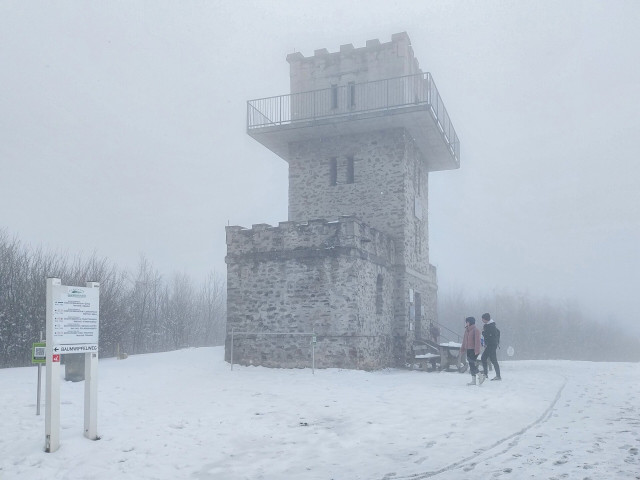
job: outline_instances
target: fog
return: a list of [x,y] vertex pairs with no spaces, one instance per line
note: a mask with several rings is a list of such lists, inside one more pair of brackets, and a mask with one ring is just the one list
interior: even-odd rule
[[135,268],[142,253],[163,273],[186,272],[199,281],[211,270],[225,273],[225,225],[277,224],[287,218],[287,163],[246,135],[246,100],[289,93],[287,54],[298,50],[306,56],[323,47],[336,52],[342,43],[362,47],[369,38],[389,42],[393,33],[407,31],[422,69],[432,73],[461,141],[461,169],[431,174],[429,219],[430,261],[437,267],[441,295],[455,288],[471,293],[510,290],[578,302],[590,315],[640,332],[635,297],[640,281],[640,159],[640,66],[638,62],[640,3],[634,1],[494,2],[287,1],[103,2],[28,2],[2,0],[0,12],[0,226],[29,244],[75,255],[98,254],[125,268]]

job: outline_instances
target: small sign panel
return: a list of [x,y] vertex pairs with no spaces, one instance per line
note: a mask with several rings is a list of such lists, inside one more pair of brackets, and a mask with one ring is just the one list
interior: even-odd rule
[[98,344],[74,344],[72,345],[57,345],[53,347],[53,352],[61,354],[80,353],[87,353],[98,352]]
[[59,363],[60,361],[60,355],[58,354],[53,354],[52,357],[52,362]]
[[424,219],[423,218],[423,213],[421,199],[419,196],[415,196],[417,197],[414,197],[414,213],[416,218],[420,220]]
[[[53,287],[53,332],[52,345],[73,345],[77,344],[84,345],[88,344],[97,345],[99,332],[99,288],[93,288],[57,285]],[[77,353],[75,352],[60,352],[64,353]]]
[[32,364],[46,364],[46,342],[37,342],[32,344]]

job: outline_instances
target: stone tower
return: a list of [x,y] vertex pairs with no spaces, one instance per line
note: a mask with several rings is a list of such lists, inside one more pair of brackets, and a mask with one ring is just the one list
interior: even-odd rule
[[435,269],[429,262],[428,233],[428,172],[459,168],[459,141],[430,74],[422,72],[414,55],[407,33],[394,34],[390,43],[369,40],[363,49],[344,44],[335,54],[320,49],[308,58],[299,53],[289,54],[291,94],[248,101],[248,134],[289,163],[289,219],[276,227],[255,224],[251,229],[227,226],[228,310],[227,361],[233,349],[234,363],[289,367],[310,367],[312,354],[316,366],[369,369],[403,365],[412,360],[414,343],[427,335],[427,324],[436,317],[437,282]]

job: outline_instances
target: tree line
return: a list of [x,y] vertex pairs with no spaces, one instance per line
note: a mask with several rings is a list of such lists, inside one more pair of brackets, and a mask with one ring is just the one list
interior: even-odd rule
[[196,284],[187,274],[177,273],[167,278],[160,274],[146,257],[141,256],[136,272],[125,271],[106,259],[92,255],[88,258],[72,257],[65,254],[47,252],[40,248],[31,248],[0,228],[0,368],[31,365],[31,345],[46,333],[46,278],[60,278],[64,285],[84,286],[86,281],[100,282],[100,312],[99,353],[101,357],[114,356],[118,351],[130,354],[151,353],[189,347],[210,346],[223,344],[226,330],[226,296],[224,280],[213,272],[200,284]]
[[[159,352],[188,347],[224,345],[226,329],[226,294],[224,280],[212,272],[201,284],[196,284],[188,275],[176,273],[167,278],[160,274],[146,257],[142,256],[135,272],[123,270],[107,260],[93,255],[85,259],[29,247],[0,228],[0,368],[31,365],[31,344],[45,334],[46,296],[46,277],[62,278],[62,284],[83,286],[86,281],[100,281],[100,357],[110,357],[119,352],[133,354]],[[500,357],[507,358],[507,347],[513,347],[513,359],[557,359],[603,361],[640,361],[640,339],[610,322],[597,321],[585,315],[576,303],[533,297],[529,294],[504,291],[469,298],[462,290],[453,289],[445,293],[441,291],[438,306],[438,316],[444,340],[460,341],[466,316],[475,316],[481,329],[480,315],[488,310],[494,317],[501,331]]]
[[491,314],[501,332],[501,345],[498,351],[499,356],[506,360],[508,346],[513,347],[513,359],[555,359],[597,361],[640,361],[640,337],[633,332],[624,331],[621,326],[611,320],[605,321],[589,317],[575,302],[535,297],[529,294],[520,292],[503,291],[480,295],[474,298],[469,297],[460,289],[443,294],[439,300],[439,322],[448,328],[443,330],[443,334],[448,337],[455,336],[448,329],[461,335],[464,330],[464,319],[469,316],[475,316],[478,328],[482,329],[481,315],[486,311]]

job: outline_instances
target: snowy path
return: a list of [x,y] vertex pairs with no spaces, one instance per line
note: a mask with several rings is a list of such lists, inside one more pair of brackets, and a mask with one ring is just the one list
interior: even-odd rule
[[[555,400],[538,420],[523,430],[503,439],[469,457],[437,471],[403,477],[389,477],[415,480],[433,478],[440,480],[497,478],[516,479],[530,478],[555,480],[560,479],[640,479],[640,404],[637,400],[640,394],[640,386],[638,382],[637,366],[616,368],[615,364],[592,364],[561,362],[562,369],[547,367],[551,376],[556,369],[562,371],[567,378],[566,384],[561,387]],[[624,377],[625,372],[630,374],[625,382]]]
[[[469,472],[475,467],[477,459],[495,451],[499,452],[496,456],[505,453],[518,443],[519,439],[529,430],[547,421],[551,415],[558,401],[565,386],[566,382],[559,389],[556,396],[550,405],[539,418],[532,423],[521,430],[498,440],[489,446],[475,449],[473,454],[459,460],[436,471],[422,473],[399,477],[394,474],[385,476],[383,480],[391,479],[400,480],[417,480],[431,478],[437,476],[444,478],[442,474],[460,469]],[[508,446],[500,452],[499,449],[504,447],[504,443]]]
[[329,480],[512,479],[640,479],[639,455],[640,441],[640,365],[580,362],[504,362],[502,382],[486,382],[480,387],[467,387],[468,374],[388,370],[373,372],[338,370],[283,370],[236,366],[232,372],[222,360],[221,347],[131,357],[123,362],[110,359],[100,361],[98,427],[102,440],[93,443],[82,436],[83,384],[63,382],[61,393],[61,449],[52,454],[43,453],[44,415],[35,416],[35,368],[0,369],[0,480],[152,479],[157,480]]

